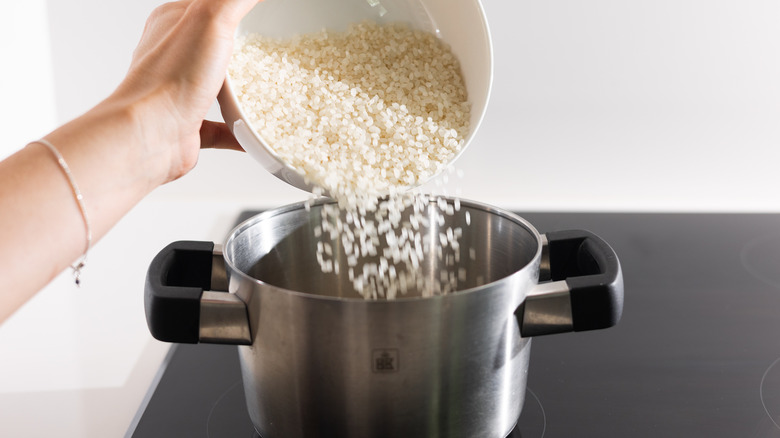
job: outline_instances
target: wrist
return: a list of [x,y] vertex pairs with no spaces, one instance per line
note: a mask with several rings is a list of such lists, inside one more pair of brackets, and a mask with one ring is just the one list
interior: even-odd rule
[[143,116],[142,102],[116,99],[113,95],[79,117],[65,124],[45,137],[57,146],[73,169],[74,174],[80,181],[86,179],[93,193],[86,198],[117,196],[130,202],[136,202],[166,181],[168,163],[170,159],[154,141],[148,139]]

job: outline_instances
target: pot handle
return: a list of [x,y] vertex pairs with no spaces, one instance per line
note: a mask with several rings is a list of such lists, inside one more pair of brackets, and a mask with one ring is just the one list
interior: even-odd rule
[[538,284],[528,295],[515,313],[519,322],[522,336],[526,337],[573,331],[582,331],[606,328],[616,325],[622,316],[624,293],[622,272],[619,260],[613,249],[597,235],[585,230],[569,230],[548,233],[543,236],[543,250],[539,281],[551,281]]
[[148,327],[153,337],[161,341],[183,343],[196,343],[200,342],[249,345],[251,341],[246,304],[234,294],[227,293],[227,282],[221,248],[212,242],[192,241],[177,241],[168,245],[155,256],[148,269],[145,287],[145,310]]

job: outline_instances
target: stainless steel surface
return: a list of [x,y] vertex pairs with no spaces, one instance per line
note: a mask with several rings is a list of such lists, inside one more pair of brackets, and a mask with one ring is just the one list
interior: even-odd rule
[[527,337],[568,332],[574,330],[571,301],[569,288],[565,280],[548,283],[543,283],[536,286],[528,293],[521,307],[522,314],[521,335]]
[[551,272],[549,251],[548,240],[547,236],[544,234],[541,235],[542,252],[539,270],[539,282],[551,280]]
[[[436,237],[442,228],[462,226],[461,257],[454,269],[465,268],[470,279],[459,292],[426,298],[414,292],[393,301],[366,301],[354,291],[345,271],[323,274],[317,263],[314,229],[319,223],[321,203],[314,204],[308,211],[300,204],[260,215],[237,227],[223,248],[231,287],[247,304],[254,344],[239,349],[249,412],[257,431],[264,437],[333,436],[345,437],[495,437],[507,435],[516,421],[523,406],[531,341],[521,337],[514,311],[536,283],[541,252],[540,235],[521,218],[477,203],[461,202],[461,214],[446,217],[444,225],[434,224],[422,232]],[[432,276],[446,267],[434,253],[424,268]],[[465,210],[471,215],[470,226],[465,223]],[[334,254],[340,254],[338,242],[334,242]]]
[[223,254],[222,245],[214,244],[211,277],[211,291],[204,291],[201,297],[200,308],[199,341],[208,343],[225,344],[250,345],[251,341],[246,304],[234,294],[226,293],[228,289],[228,283]]
[[211,290],[216,291],[228,291],[228,283],[223,254],[223,249],[221,244],[214,244],[212,261],[211,282]]
[[245,303],[235,295],[223,292],[204,291],[200,301],[200,316],[199,339],[202,342],[247,345],[251,345],[251,338],[247,316],[247,311]]

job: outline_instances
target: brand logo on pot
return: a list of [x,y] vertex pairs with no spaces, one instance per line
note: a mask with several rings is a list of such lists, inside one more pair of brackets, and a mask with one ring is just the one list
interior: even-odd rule
[[397,372],[399,368],[399,355],[397,349],[380,349],[372,351],[372,371],[379,373],[386,373]]

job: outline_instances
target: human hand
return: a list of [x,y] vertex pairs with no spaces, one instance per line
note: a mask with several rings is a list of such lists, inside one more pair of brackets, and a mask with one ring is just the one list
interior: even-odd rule
[[200,148],[221,148],[242,150],[225,124],[204,120],[222,85],[232,51],[234,31],[243,17],[259,0],[186,0],[163,4],[153,11],[148,19],[140,41],[135,51],[127,76],[109,100],[131,104],[143,142],[153,154],[159,154],[163,175],[161,183],[174,180],[187,173],[196,164]]

